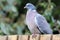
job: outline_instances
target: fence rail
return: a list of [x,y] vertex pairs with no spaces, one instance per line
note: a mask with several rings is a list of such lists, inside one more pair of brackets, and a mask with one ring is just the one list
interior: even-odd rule
[[60,40],[60,34],[52,35],[49,34],[45,35],[40,35],[36,34],[37,36],[33,38],[32,39],[32,35],[10,35],[4,36],[0,36],[0,40]]

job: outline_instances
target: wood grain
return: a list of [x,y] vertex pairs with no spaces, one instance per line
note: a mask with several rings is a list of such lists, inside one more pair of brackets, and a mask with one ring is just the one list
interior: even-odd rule
[[37,36],[33,37],[33,35],[10,35],[6,36],[8,35],[4,36],[0,36],[0,40],[60,40],[60,34],[53,35],[47,34],[42,35],[36,34],[35,35]]
[[18,40],[28,40],[28,35],[19,35],[19,36]]
[[40,35],[40,40],[51,40],[51,35]]
[[8,40],[17,40],[17,35],[9,35],[8,38]]
[[53,35],[53,36],[52,40],[60,40],[60,34],[56,35]]
[[0,36],[0,40],[7,40],[7,36]]

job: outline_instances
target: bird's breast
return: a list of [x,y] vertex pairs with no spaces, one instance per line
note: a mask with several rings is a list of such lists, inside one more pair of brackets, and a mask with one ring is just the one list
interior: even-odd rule
[[26,15],[26,22],[28,27],[32,34],[33,33],[40,33],[39,29],[38,31],[36,24],[35,26],[35,14],[33,13],[29,13],[31,14]]
[[26,19],[26,21],[28,25],[33,24],[35,15],[33,12],[27,12]]

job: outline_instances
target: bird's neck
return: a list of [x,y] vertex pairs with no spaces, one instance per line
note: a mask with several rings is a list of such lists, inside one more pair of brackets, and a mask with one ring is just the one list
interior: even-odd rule
[[28,9],[28,11],[36,11],[36,9]]
[[37,11],[34,9],[35,10],[29,9],[28,9],[27,14],[32,14]]
[[32,15],[36,15],[36,10],[31,10],[30,8],[27,12],[27,15],[25,16],[30,16],[31,18]]
[[33,13],[37,11],[34,9],[35,10],[30,9],[27,11],[27,15],[30,14],[35,14]]

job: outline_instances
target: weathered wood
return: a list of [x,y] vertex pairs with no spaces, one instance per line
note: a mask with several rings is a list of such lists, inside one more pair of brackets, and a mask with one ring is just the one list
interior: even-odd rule
[[17,35],[9,35],[8,38],[8,40],[17,40]]
[[56,35],[53,35],[53,36],[52,40],[60,40],[60,34]]
[[43,35],[35,34],[35,38],[33,35],[17,35],[19,36],[15,35],[11,35],[5,36],[0,36],[0,40],[60,40],[60,34],[53,35],[47,34]]
[[40,40],[51,40],[51,35],[40,35]]
[[28,40],[28,35],[19,35],[19,36],[18,40]]
[[0,40],[7,40],[7,36],[0,36]]
[[34,35],[37,37],[33,37],[33,35],[30,35],[30,40],[39,40],[39,35],[37,34]]

